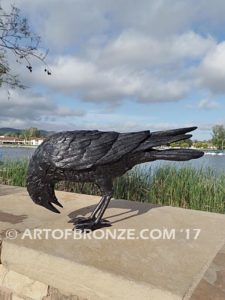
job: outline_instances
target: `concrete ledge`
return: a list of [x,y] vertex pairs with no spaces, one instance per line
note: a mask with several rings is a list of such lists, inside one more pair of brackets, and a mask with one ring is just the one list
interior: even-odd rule
[[26,276],[17,273],[11,270],[9,270],[2,265],[0,267],[0,286],[12,291],[16,294],[17,297],[26,297],[31,298],[35,300],[39,300],[43,298],[43,297],[47,295],[48,287],[48,285],[46,285],[40,282],[36,281],[33,280]]
[[208,299],[212,300],[219,299],[225,299],[225,244],[220,250],[215,257],[198,285],[191,296],[190,300]]
[[[114,225],[109,228],[105,228],[95,232],[95,237],[76,239],[72,236],[60,239],[55,239],[51,236],[33,239],[24,234],[28,228],[33,235],[36,229],[61,230],[65,232],[73,228],[72,220],[77,215],[87,215],[98,201],[99,197],[61,192],[56,193],[64,208],[61,215],[57,215],[33,204],[29,198],[25,189],[19,189],[16,193],[0,194],[0,226],[3,239],[1,259],[4,268],[22,275],[33,281],[39,282],[45,288],[50,286],[60,290],[65,297],[79,297],[89,299],[140,299],[167,300],[189,299],[195,295],[207,269],[211,267],[211,263],[225,242],[225,215],[168,207],[162,207],[123,200],[113,200],[105,215]],[[126,232],[132,229],[135,239],[122,239],[118,239],[119,232]],[[10,239],[5,237],[9,229],[16,229],[19,233],[16,239]],[[117,240],[111,237],[102,239],[96,238],[110,232],[114,236],[116,230]],[[173,232],[175,229],[175,236],[162,236],[158,239],[158,233]],[[144,237],[153,232],[152,238],[146,239],[141,238],[140,233],[144,231]],[[196,239],[196,229],[200,229],[200,233]],[[10,285],[2,285],[7,289]]]

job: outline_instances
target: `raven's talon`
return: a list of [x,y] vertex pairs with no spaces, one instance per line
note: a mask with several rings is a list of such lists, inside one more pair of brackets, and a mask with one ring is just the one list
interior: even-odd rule
[[74,230],[80,230],[83,232],[86,230],[95,231],[93,230],[99,229],[105,227],[109,227],[113,225],[108,220],[102,219],[96,223],[96,219],[95,218],[91,218],[79,217],[80,218],[76,218],[74,223],[75,225]]
[[88,218],[82,217],[76,217],[73,221],[75,225],[78,224],[83,223],[88,221]]

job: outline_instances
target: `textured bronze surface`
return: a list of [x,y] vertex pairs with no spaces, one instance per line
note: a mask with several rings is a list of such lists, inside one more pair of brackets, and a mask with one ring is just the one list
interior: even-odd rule
[[41,205],[54,212],[59,212],[52,204],[61,205],[56,198],[54,191],[54,186],[58,181],[93,182],[97,184],[101,190],[102,194],[102,199],[92,214],[89,219],[81,218],[77,218],[76,228],[84,229],[85,228],[95,229],[104,226],[110,226],[110,223],[102,218],[105,211],[113,194],[113,179],[122,175],[133,167],[138,164],[162,159],[163,160],[184,161],[201,157],[203,152],[191,149],[169,149],[161,150],[153,148],[164,145],[169,145],[170,143],[190,138],[191,134],[185,134],[197,128],[197,127],[184,128],[164,131],[152,132],[146,131],[126,133],[110,132],[104,132],[96,130],[90,131],[70,131],[57,133],[47,138],[36,150],[30,161],[27,178],[27,189],[30,196],[35,203]]

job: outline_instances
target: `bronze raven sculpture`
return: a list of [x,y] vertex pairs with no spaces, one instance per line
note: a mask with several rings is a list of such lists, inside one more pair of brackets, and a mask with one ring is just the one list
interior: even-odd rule
[[196,127],[185,128],[155,132],[145,131],[125,133],[112,132],[105,132],[96,130],[90,131],[83,130],[60,132],[49,137],[38,147],[30,160],[27,177],[27,189],[30,196],[34,202],[54,212],[59,213],[54,204],[62,207],[55,195],[54,190],[54,186],[58,181],[93,182],[101,189],[102,197],[99,203],[89,218],[78,218],[76,224],[76,228],[83,230],[87,228],[93,230],[105,226],[110,226],[110,222],[102,218],[113,194],[113,179],[123,174],[137,164],[158,160],[184,161],[201,157],[203,152],[191,149],[167,149],[161,150],[157,147],[190,138],[193,135],[185,134],[198,128]]

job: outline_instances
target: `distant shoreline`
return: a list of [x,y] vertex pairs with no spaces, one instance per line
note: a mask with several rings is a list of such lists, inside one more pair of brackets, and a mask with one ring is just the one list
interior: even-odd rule
[[[0,148],[20,148],[35,149],[39,146],[33,145],[20,145],[16,144],[18,145],[6,144],[0,144]],[[205,154],[210,154],[225,153],[225,150],[208,149],[194,148],[194,149],[205,152]],[[178,147],[172,147],[172,149],[181,149]]]
[[27,145],[9,145],[11,144],[3,145],[1,143],[0,148],[34,148],[34,149],[38,147],[39,146]]

